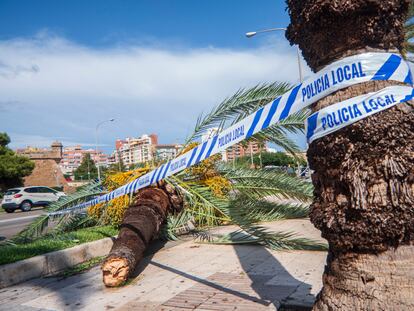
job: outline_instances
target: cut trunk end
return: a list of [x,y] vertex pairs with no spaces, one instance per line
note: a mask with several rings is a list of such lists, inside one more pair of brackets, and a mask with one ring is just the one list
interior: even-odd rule
[[109,287],[119,286],[123,284],[134,270],[137,264],[142,260],[144,252],[148,245],[158,234],[161,226],[165,220],[168,212],[171,207],[168,192],[158,188],[146,188],[139,192],[136,198],[126,211],[121,225],[119,234],[108,256],[102,265],[103,279],[104,284]]
[[113,258],[106,260],[102,266],[103,280],[104,284],[108,287],[114,287],[119,286],[126,282],[127,279],[130,272],[130,268],[128,262],[125,258],[119,257],[117,258]]

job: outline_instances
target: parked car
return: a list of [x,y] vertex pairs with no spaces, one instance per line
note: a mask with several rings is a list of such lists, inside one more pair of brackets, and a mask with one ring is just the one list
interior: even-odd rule
[[26,187],[14,188],[7,190],[4,196],[2,201],[1,206],[6,212],[11,213],[17,209],[21,209],[23,211],[30,211],[32,207],[37,206],[46,206],[52,202],[59,200],[62,196],[66,196],[64,192],[57,191],[48,187],[40,186],[34,186],[30,187]]

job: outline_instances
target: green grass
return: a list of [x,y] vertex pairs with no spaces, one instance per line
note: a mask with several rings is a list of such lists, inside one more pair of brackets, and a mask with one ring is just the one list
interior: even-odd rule
[[119,232],[114,226],[102,226],[101,227],[97,227],[81,229],[72,232],[59,234],[58,236],[49,236],[47,235],[31,242],[12,245],[4,245],[0,246],[0,265],[14,262],[39,255],[54,251],[72,247],[83,243],[98,240],[106,237],[110,237],[115,235]]

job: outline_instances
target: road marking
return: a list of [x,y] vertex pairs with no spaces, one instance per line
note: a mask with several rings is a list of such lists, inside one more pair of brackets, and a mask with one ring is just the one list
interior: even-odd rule
[[21,220],[25,220],[39,217],[40,216],[45,215],[43,214],[39,214],[37,215],[27,216],[16,218],[8,219],[4,220],[0,220],[0,223],[15,222],[17,222]]

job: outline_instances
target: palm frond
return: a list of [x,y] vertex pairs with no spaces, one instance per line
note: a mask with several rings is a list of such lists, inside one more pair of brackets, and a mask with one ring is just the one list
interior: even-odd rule
[[185,211],[192,215],[196,224],[199,228],[215,226],[227,221],[229,221],[224,212],[229,203],[228,199],[224,198],[219,198],[213,195],[208,187],[195,181],[186,181],[179,177],[182,176],[169,176],[168,181],[181,191],[184,196],[185,206]]
[[291,198],[299,200],[303,202],[308,202],[312,197],[312,184],[311,184],[296,177],[280,172],[272,170],[257,170],[245,168],[239,168],[233,169],[227,166],[220,168],[225,177],[232,181],[234,189],[241,194],[256,199],[262,199],[268,196],[275,196],[279,198],[291,199]]
[[309,210],[309,205],[298,202],[289,202],[273,201],[261,199],[257,200],[241,195],[235,199],[232,203],[234,207],[244,211],[245,215],[253,222],[266,222],[287,219],[304,218],[308,216]]
[[187,138],[185,145],[202,135],[207,129],[214,127],[218,127],[220,131],[227,122],[233,123],[245,117],[289,90],[291,87],[288,83],[284,83],[261,84],[249,89],[241,89],[232,96],[226,99],[205,116],[201,115],[198,119],[193,133]]
[[82,187],[77,189],[77,191],[60,199],[56,202],[52,202],[47,209],[48,212],[54,212],[58,211],[67,210],[74,206],[75,206],[88,200],[91,198],[101,194],[104,192],[101,183],[97,181],[93,181]]
[[263,245],[275,250],[280,250],[284,249],[291,250],[326,250],[327,246],[323,243],[302,237],[298,237],[294,232],[284,232],[272,231],[265,227],[257,224],[257,219],[252,215],[247,206],[243,208],[238,204],[232,203],[226,208],[225,212],[232,222],[240,227],[240,229],[222,236],[217,239],[210,239],[208,243],[231,244],[242,244],[253,243]]
[[52,227],[54,228],[47,233],[54,235],[58,235],[63,232],[70,232],[82,228],[94,226],[98,224],[95,220],[90,217],[85,213],[80,213],[72,214],[68,213],[70,214],[66,214],[59,218],[57,224]]
[[288,134],[294,134],[303,133],[304,129],[304,123],[306,119],[310,114],[310,110],[304,109],[287,117],[286,119],[282,120],[266,129],[252,136],[252,139],[255,139],[259,141],[265,141],[273,143],[276,145],[289,152],[292,156],[297,157],[296,153],[300,151],[299,147],[293,140],[288,137]]
[[169,215],[167,218],[167,223],[163,227],[160,234],[163,239],[170,240],[178,240],[178,236],[184,234],[192,232],[195,228],[195,221],[194,216],[189,210],[185,209],[177,215]]
[[[98,195],[102,194],[102,188],[100,182],[94,181],[80,188],[74,193],[67,196],[61,198],[57,201],[50,204],[46,212],[53,212],[66,210],[70,210],[70,208],[79,204],[87,201],[93,198]],[[49,224],[50,220],[59,220],[60,228],[64,228],[74,219],[69,216],[71,214],[64,214],[66,215],[56,216],[42,215],[36,218],[34,222],[30,224],[27,228],[20,232],[13,240],[16,241],[25,241],[33,239],[38,237],[42,235],[45,231]]]
[[[278,211],[280,217],[289,215],[288,208],[293,208],[289,216],[304,214],[304,207],[293,207],[293,204],[274,204],[270,203],[255,212],[250,209],[251,206],[245,205],[241,207],[240,202],[235,201],[231,202],[226,198],[219,198],[213,195],[208,187],[204,187],[196,183],[185,183],[178,181],[181,187],[193,201],[208,207],[217,212],[223,217],[227,218],[232,223],[237,225],[242,229],[237,234],[238,240],[233,234],[230,242],[228,235],[223,237],[217,242],[222,243],[258,243],[274,249],[301,249],[318,250],[327,248],[324,244],[311,240],[305,238],[297,237],[291,232],[273,232],[261,226],[256,224],[260,215],[268,206],[267,215],[275,216]],[[263,174],[255,174],[253,170],[238,170],[231,175],[241,178],[243,172],[245,177],[250,178],[264,177],[271,178],[275,176],[275,172],[265,172]],[[210,243],[215,243],[216,239],[210,237],[207,233],[201,240],[203,241],[210,240]],[[272,212],[269,206],[278,207],[277,211]],[[195,208],[190,206],[186,208],[197,212],[197,207]],[[281,183],[285,186],[285,181]],[[242,236],[241,232],[246,234]],[[279,178],[281,174],[277,174]],[[290,176],[282,176],[286,178]]]
[[242,229],[234,231],[216,238],[209,237],[209,240],[205,239],[199,239],[203,243],[207,243],[225,245],[256,244],[263,245],[274,250],[327,250],[327,245],[307,238],[299,237],[294,233],[290,232],[278,232],[272,231],[260,226],[249,226],[249,230],[246,231]]

